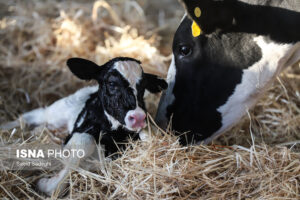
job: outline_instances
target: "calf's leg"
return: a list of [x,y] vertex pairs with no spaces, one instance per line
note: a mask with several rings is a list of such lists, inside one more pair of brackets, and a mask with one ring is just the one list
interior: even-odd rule
[[63,182],[64,180],[68,175],[71,169],[74,168],[78,167],[81,160],[89,156],[94,152],[96,145],[94,138],[94,137],[89,134],[85,133],[74,133],[71,138],[65,146],[64,149],[72,150],[77,150],[81,149],[84,153],[84,157],[80,158],[76,156],[74,157],[67,158],[64,163],[65,165],[63,169],[56,175],[52,177],[48,178],[43,178],[39,180],[37,184],[38,190],[44,193],[49,196],[50,196],[58,189],[59,196],[63,192],[67,185],[67,184]]
[[89,98],[91,94],[97,91],[98,87],[96,86],[89,87],[83,88],[79,90],[73,94],[66,97],[58,100],[49,106],[44,108],[39,108],[25,113],[20,116],[17,120],[0,125],[0,129],[8,130],[13,128],[20,127],[20,122],[24,122],[27,126],[38,126],[43,124],[47,124],[50,129],[54,129],[67,128],[69,132],[72,132],[73,127],[77,117],[83,108],[87,99]]

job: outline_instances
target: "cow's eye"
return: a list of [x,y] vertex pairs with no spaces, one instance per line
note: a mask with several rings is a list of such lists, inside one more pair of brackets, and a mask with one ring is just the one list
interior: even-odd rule
[[179,52],[181,56],[187,56],[191,54],[192,52],[192,50],[190,46],[186,45],[181,45],[179,48]]

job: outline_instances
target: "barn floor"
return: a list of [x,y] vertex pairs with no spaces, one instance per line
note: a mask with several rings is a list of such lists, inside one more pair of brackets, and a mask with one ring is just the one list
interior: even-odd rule
[[[239,124],[207,146],[181,147],[174,136],[168,131],[157,130],[149,115],[149,140],[145,142],[131,142],[120,158],[111,162],[94,161],[97,167],[92,170],[76,169],[66,181],[70,183],[69,191],[64,198],[71,199],[300,199],[300,64],[289,68],[280,75],[274,84],[259,102]],[[84,57],[95,61],[100,64],[115,56],[130,56],[141,60],[145,71],[165,76],[170,59],[172,38],[183,13],[182,8],[172,0],[156,1],[137,0],[85,1],[81,0],[71,1],[48,0],[42,1],[0,1],[0,124],[17,118],[18,114],[40,106],[45,106],[85,85],[90,84],[78,80],[69,73],[64,62],[70,57]],[[45,199],[43,195],[35,191],[34,184],[42,176],[55,173],[51,171],[13,171],[0,167],[0,199]],[[32,131],[23,128],[7,131],[0,131],[0,166],[7,157],[6,150],[10,147],[20,145],[35,145],[51,143],[47,128],[40,127]],[[159,96],[147,96],[147,103],[150,114],[154,116]],[[55,194],[52,198],[58,198]]]

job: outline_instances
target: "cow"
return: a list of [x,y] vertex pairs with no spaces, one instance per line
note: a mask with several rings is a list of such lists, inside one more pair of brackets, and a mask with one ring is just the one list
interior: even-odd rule
[[56,175],[50,178],[43,178],[38,181],[37,186],[38,190],[50,196],[56,189],[59,184],[61,185],[59,189],[61,192],[67,186],[62,182],[68,174],[71,167],[77,167],[81,160],[89,156],[93,153],[98,142],[104,147],[105,156],[108,156],[118,151],[126,142],[130,138],[134,140],[138,139],[140,131],[146,126],[146,110],[144,100],[144,92],[146,90],[152,93],[157,93],[167,88],[167,84],[165,80],[154,75],[143,72],[140,61],[126,57],[117,57],[100,66],[88,60],[80,58],[72,58],[67,61],[67,65],[74,75],[83,80],[96,80],[99,84],[83,88],[71,95],[61,99],[49,106],[44,108],[38,108],[29,112],[22,114],[18,120],[1,125],[1,129],[10,129],[17,126],[22,119],[28,126],[37,126],[45,123],[50,130],[60,130],[67,127],[69,134],[64,142],[64,149],[80,149],[84,151],[84,158],[74,157],[67,158],[65,167]]
[[179,135],[181,144],[208,143],[237,123],[257,101],[270,85],[276,77],[286,66],[290,66],[298,62],[300,57],[300,2],[296,0],[262,0],[258,1],[242,0],[181,0],[187,12],[183,18],[175,34],[172,48],[173,54],[167,77],[169,87],[163,94],[159,104],[156,119],[157,124],[164,129],[170,123],[176,135]]

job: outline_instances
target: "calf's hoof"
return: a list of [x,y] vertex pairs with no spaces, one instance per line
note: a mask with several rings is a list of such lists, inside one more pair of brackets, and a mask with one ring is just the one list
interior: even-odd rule
[[42,193],[49,197],[53,195],[56,191],[56,189],[59,189],[58,193],[59,194],[57,195],[61,197],[63,194],[63,192],[65,188],[65,184],[64,183],[60,184],[57,182],[57,178],[56,176],[49,178],[42,178],[38,180],[37,185],[37,190]]

